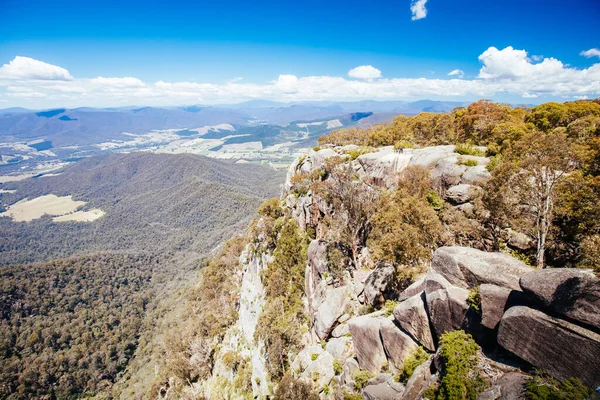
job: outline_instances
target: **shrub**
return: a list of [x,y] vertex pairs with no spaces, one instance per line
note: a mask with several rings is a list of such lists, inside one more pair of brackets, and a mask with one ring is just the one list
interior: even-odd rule
[[590,398],[593,393],[593,389],[585,386],[578,378],[569,378],[560,382],[542,373],[537,376],[528,379],[525,384],[525,395],[527,399],[534,400],[582,400]]
[[240,358],[238,354],[234,351],[229,351],[223,355],[222,360],[225,366],[231,369],[235,369],[239,364],[240,362]]
[[464,165],[469,167],[473,167],[478,165],[478,161],[476,160],[460,157],[457,162],[457,165]]
[[480,286],[476,286],[469,291],[469,296],[467,300],[468,304],[475,310],[479,312],[481,311],[481,301],[480,290]]
[[462,155],[481,156],[485,156],[485,152],[480,149],[477,147],[467,143],[463,143],[461,144],[457,144],[455,147],[455,152]]
[[318,359],[319,355],[320,354],[314,353],[312,354],[311,355],[311,360],[314,361]]
[[429,354],[421,347],[411,350],[410,354],[404,361],[403,368],[397,376],[395,381],[402,382],[406,382],[410,379],[416,368],[425,362],[429,358]]
[[391,315],[398,304],[398,302],[391,300],[386,300],[386,301],[383,307],[382,306],[382,310],[384,310],[386,317],[389,317]]
[[258,209],[258,215],[264,216],[275,219],[279,218],[283,215],[283,211],[281,207],[279,198],[276,197],[271,199],[267,200],[260,205]]
[[361,390],[365,387],[368,380],[375,376],[368,371],[360,369],[362,370],[356,370],[353,376],[353,379],[355,383],[355,386],[357,390]]
[[285,374],[279,383],[273,397],[274,400],[318,400],[319,396],[314,391],[310,384],[299,380],[294,379],[290,374]]
[[344,400],[363,400],[363,398],[361,394],[346,392],[345,390],[344,395]]
[[337,374],[341,374],[343,371],[343,366],[341,362],[337,359],[334,359],[332,365],[333,363],[333,368],[335,373]]
[[411,142],[407,140],[403,140],[396,142],[394,145],[394,150],[398,150],[406,148],[413,148],[415,147],[414,143]]
[[464,399],[475,400],[477,396],[484,388],[485,382],[476,371],[478,363],[477,356],[480,349],[471,336],[460,330],[458,331],[448,332],[442,335],[440,341],[440,354],[442,361],[442,376],[437,399],[454,400],[460,400]]
[[434,210],[438,211],[442,209],[444,205],[444,201],[435,190],[431,190],[427,193],[426,198],[427,202],[432,206]]

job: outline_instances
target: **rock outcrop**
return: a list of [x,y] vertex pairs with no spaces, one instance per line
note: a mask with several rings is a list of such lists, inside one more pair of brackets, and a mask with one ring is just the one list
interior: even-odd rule
[[379,372],[384,364],[387,360],[383,346],[380,337],[380,330],[382,318],[370,315],[366,315],[351,319],[348,324],[350,333],[351,333],[359,365],[363,369],[373,373]]
[[392,265],[382,262],[381,261],[365,281],[363,291],[366,303],[377,308],[381,307],[385,302],[385,300],[397,297],[398,293],[398,281],[396,275],[396,270]]
[[490,253],[471,248],[452,246],[438,248],[434,253],[432,260],[432,269],[442,275],[451,283],[456,286],[467,289],[487,283],[516,290],[520,289],[519,280],[523,275],[533,270],[522,262],[508,255],[501,253]]
[[593,327],[600,330],[600,280],[591,271],[578,269],[565,268],[563,269],[548,269],[532,271],[524,275],[521,279],[520,284],[524,291],[530,294],[545,308],[552,312]]
[[425,308],[425,293],[421,292],[403,301],[394,309],[393,314],[400,327],[412,336],[417,342],[430,351],[435,351],[435,346],[430,327],[429,317]]
[[447,332],[461,329],[466,323],[466,317],[469,307],[467,300],[469,296],[469,292],[464,289],[456,287],[452,287],[444,289],[440,289],[426,295],[427,305],[429,312],[429,317],[434,330],[435,339],[439,341],[441,335]]
[[556,378],[565,379],[574,376],[578,377],[587,385],[595,387],[600,386],[600,335],[569,322],[549,316],[537,310],[522,306],[517,306],[509,309],[504,315],[500,323],[498,334],[498,342],[501,346],[537,367],[543,369]]
[[391,370],[395,372],[398,372],[402,370],[404,364],[404,360],[408,357],[411,351],[416,349],[418,346],[407,334],[401,331],[392,319],[386,319],[381,322],[380,329],[380,337],[388,360],[388,364]]

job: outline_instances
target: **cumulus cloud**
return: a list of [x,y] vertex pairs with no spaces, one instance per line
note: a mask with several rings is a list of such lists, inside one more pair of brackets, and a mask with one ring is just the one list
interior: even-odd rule
[[68,80],[41,80],[38,75],[25,74],[17,79],[13,74],[0,76],[0,98],[9,99],[9,104],[34,107],[116,106],[136,104],[153,105],[210,104],[260,99],[279,101],[356,100],[372,99],[377,100],[388,100],[424,98],[492,98],[497,95],[508,95],[523,98],[531,98],[548,96],[573,98],[586,96],[592,98],[600,96],[600,63],[596,63],[586,69],[571,68],[554,58],[545,58],[537,62],[525,51],[508,47],[502,50],[491,47],[479,56],[481,67],[477,78],[467,80],[460,70],[451,71],[446,78],[384,78],[378,69],[370,65],[360,66],[349,71],[347,76],[313,76],[279,75],[274,80],[260,83],[234,80],[223,83],[170,82],[166,81],[146,82],[134,77],[110,77],[80,78]]
[[66,69],[50,64],[27,57],[17,56],[11,61],[0,68],[0,79],[15,80],[23,79],[44,80],[73,80],[73,78]]
[[427,0],[413,0],[413,1],[410,8],[412,13],[412,21],[417,20],[425,18],[427,15],[427,10],[425,6]]
[[456,70],[453,70],[446,75],[451,76],[458,76],[460,78],[464,77],[464,73],[463,71],[459,69],[454,69]]
[[370,65],[362,65],[364,66],[359,66],[352,69],[348,71],[348,76],[353,78],[362,79],[376,79],[382,77],[381,71],[378,69]]
[[583,51],[579,54],[581,55],[588,58],[596,57],[600,57],[600,49],[594,48],[590,49],[585,51]]

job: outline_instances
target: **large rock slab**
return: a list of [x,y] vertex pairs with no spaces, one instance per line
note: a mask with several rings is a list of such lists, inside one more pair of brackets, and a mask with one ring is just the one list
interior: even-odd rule
[[473,248],[453,246],[439,248],[434,252],[432,260],[432,269],[442,275],[453,285],[467,289],[487,283],[518,290],[520,289],[519,281],[520,277],[533,270],[522,262],[506,254],[485,252]]
[[406,333],[402,332],[392,319],[386,319],[381,322],[380,329],[380,334],[384,349],[387,356],[390,369],[395,372],[401,371],[403,367],[404,361],[409,355],[412,350],[417,348],[418,346]]
[[424,290],[426,294],[432,293],[437,290],[452,287],[454,286],[442,275],[432,270],[430,270],[424,278]]
[[469,292],[464,289],[456,287],[451,287],[438,290],[426,295],[427,306],[431,323],[434,329],[434,335],[438,341],[443,333],[461,329],[466,323],[466,317],[469,307],[467,300],[469,296]]
[[349,300],[348,294],[349,292],[348,286],[335,287],[328,290],[324,301],[319,306],[315,314],[314,323],[315,332],[320,339],[323,340],[328,338],[338,319],[343,315]]
[[404,400],[411,400],[420,399],[423,393],[436,378],[431,372],[433,365],[433,354],[429,359],[415,369],[411,377],[405,385],[405,390],[401,399]]
[[348,323],[349,330],[352,337],[355,350],[360,367],[372,373],[378,373],[386,360],[386,355],[380,337],[380,327],[383,319],[367,315],[353,318]]
[[418,279],[406,288],[399,296],[398,301],[401,302],[411,297],[424,291],[425,287],[425,279],[427,275],[423,275]]
[[369,385],[363,390],[362,395],[363,400],[395,400],[399,399],[402,395],[404,391],[403,385],[391,381],[373,385]]
[[347,337],[341,337],[339,338],[333,338],[328,341],[326,345],[326,349],[325,350],[329,353],[335,358],[339,360],[344,360],[348,358],[349,352],[351,345],[351,338]]
[[376,308],[380,308],[385,302],[388,299],[396,298],[398,294],[398,281],[395,267],[381,261],[365,281],[363,292],[365,297],[365,302],[370,305]]
[[513,290],[490,284],[482,284],[480,288],[481,307],[482,319],[481,324],[487,328],[491,329],[495,329],[500,321],[505,311],[509,308],[516,305],[527,305],[529,298],[527,295],[520,291]]
[[581,379],[586,385],[594,387],[600,386],[600,335],[563,320],[549,316],[540,311],[522,306],[515,306],[506,311],[500,323],[497,340],[500,345],[536,367],[544,370],[557,379],[566,379],[573,376]]
[[398,322],[402,329],[409,333],[417,342],[430,351],[435,351],[435,345],[430,327],[429,317],[425,308],[425,295],[423,291],[411,297],[398,304],[393,313],[395,320]]
[[525,390],[524,386],[526,381],[529,377],[519,372],[508,372],[500,377],[493,386],[483,392],[478,396],[478,400],[511,400],[524,398],[524,394]]
[[531,294],[538,302],[551,311],[595,328],[600,329],[600,280],[591,271],[578,269],[566,268],[562,269],[548,269],[532,271],[522,277],[520,283],[524,291]]

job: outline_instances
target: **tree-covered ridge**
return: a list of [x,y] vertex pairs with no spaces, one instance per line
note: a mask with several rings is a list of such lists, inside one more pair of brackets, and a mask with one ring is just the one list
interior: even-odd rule
[[91,395],[107,389],[121,377],[136,349],[140,335],[144,327],[144,317],[151,308],[155,293],[151,291],[151,280],[164,265],[160,257],[111,254],[102,254],[93,256],[64,259],[26,265],[11,265],[0,268],[0,398],[12,399],[23,398],[76,398],[82,395]]
[[597,249],[600,242],[600,208],[597,201],[600,196],[600,100],[562,103],[546,103],[533,108],[517,107],[482,100],[446,114],[422,113],[413,117],[397,116],[390,124],[380,124],[364,129],[339,130],[319,139],[320,146],[335,145],[384,146],[393,145],[396,149],[454,144],[459,154],[492,157],[486,169],[492,172],[492,177],[484,186],[479,216],[485,230],[483,234],[492,243],[490,250],[496,250],[503,245],[498,239],[503,229],[511,228],[526,234],[537,243],[535,251],[527,255],[540,266],[582,266],[598,268],[600,257]]

